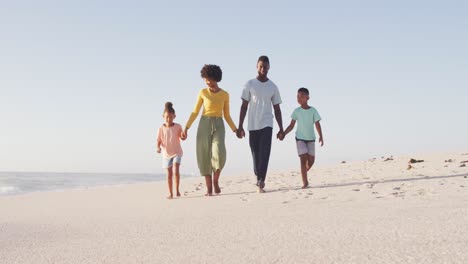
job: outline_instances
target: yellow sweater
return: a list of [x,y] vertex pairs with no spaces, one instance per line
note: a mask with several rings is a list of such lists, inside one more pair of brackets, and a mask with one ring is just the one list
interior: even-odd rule
[[226,121],[232,130],[232,131],[236,131],[236,127],[230,116],[229,103],[229,95],[226,91],[222,90],[215,93],[211,92],[209,88],[206,88],[201,90],[198,96],[196,104],[192,113],[186,125],[186,128],[190,128],[190,127],[198,115],[200,111],[202,104],[203,106],[203,111],[202,116],[217,117],[222,117],[224,113],[224,117]]

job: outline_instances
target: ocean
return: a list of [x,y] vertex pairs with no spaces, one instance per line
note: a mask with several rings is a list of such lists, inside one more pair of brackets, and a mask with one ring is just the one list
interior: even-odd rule
[[74,173],[52,172],[0,172],[0,196],[24,194],[27,193],[45,191],[53,191],[69,189],[85,189],[90,187],[101,186],[126,184],[147,182],[160,181],[166,178],[166,174],[145,174],[103,173]]

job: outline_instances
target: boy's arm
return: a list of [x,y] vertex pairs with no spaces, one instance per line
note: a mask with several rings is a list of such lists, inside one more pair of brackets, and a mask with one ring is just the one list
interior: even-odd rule
[[238,128],[236,133],[238,138],[241,138],[245,136],[245,132],[243,128],[243,123],[247,112],[249,101],[242,99],[242,104],[240,109],[239,122]]
[[286,129],[283,134],[283,140],[287,134],[292,131],[295,125],[296,121],[297,120],[291,119],[291,121],[289,125]]
[[321,125],[320,126],[320,121],[316,121],[318,122],[315,122],[315,126],[319,136],[319,142],[321,145],[322,147],[324,144],[322,132]]
[[280,138],[284,138],[283,124],[282,119],[282,115],[281,111],[280,106],[281,105],[277,104],[272,106],[274,107],[275,118],[278,124],[280,130],[277,134],[277,138],[280,139]]

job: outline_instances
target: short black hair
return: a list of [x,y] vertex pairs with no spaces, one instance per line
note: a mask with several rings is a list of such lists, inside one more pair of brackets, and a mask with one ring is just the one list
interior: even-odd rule
[[259,57],[257,63],[258,65],[258,62],[262,61],[262,62],[270,64],[269,59],[267,56],[263,55]]
[[221,68],[217,65],[207,64],[205,64],[201,70],[201,77],[213,80],[217,82],[220,82],[222,79],[222,72]]
[[302,87],[298,89],[298,93],[303,93],[307,95],[309,95],[309,90],[306,88]]

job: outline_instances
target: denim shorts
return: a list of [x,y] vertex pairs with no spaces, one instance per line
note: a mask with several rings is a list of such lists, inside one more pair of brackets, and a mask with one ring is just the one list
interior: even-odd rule
[[175,155],[177,156],[169,157],[163,157],[162,160],[162,168],[165,169],[172,167],[174,163],[180,164],[182,158],[183,157]]

